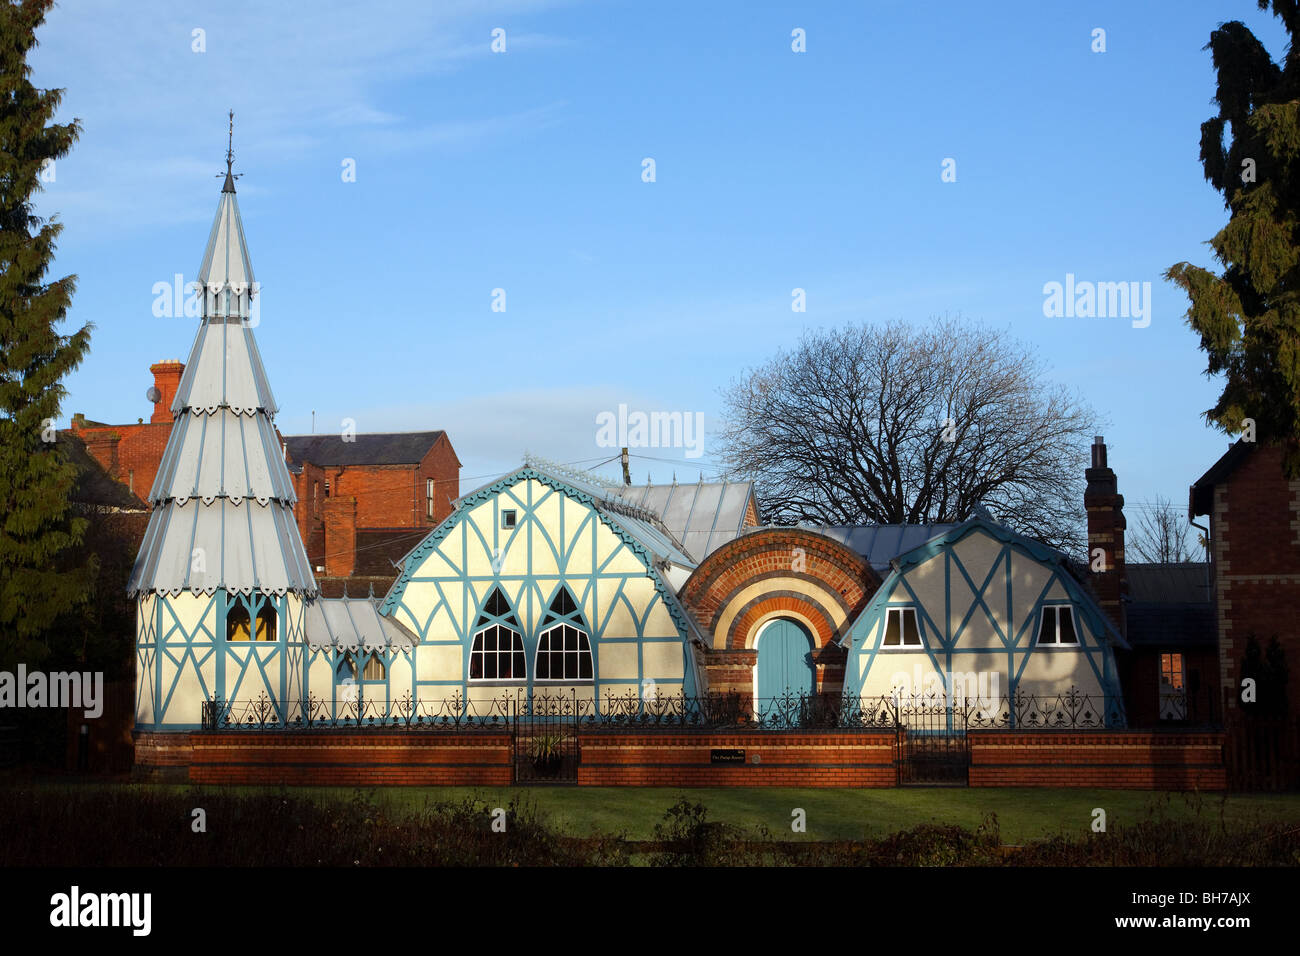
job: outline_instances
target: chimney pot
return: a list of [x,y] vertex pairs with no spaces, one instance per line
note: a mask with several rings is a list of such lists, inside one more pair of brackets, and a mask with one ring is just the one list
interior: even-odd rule
[[177,359],[160,361],[149,367],[154,376],[154,383],[159,395],[150,419],[151,423],[170,422],[172,418],[170,409],[177,392],[184,367]]
[[1095,436],[1091,452],[1092,468],[1107,468],[1107,450],[1103,436]]

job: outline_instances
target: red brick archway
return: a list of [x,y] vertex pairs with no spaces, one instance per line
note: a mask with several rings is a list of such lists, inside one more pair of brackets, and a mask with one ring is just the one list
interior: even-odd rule
[[757,655],[753,642],[761,627],[775,617],[787,617],[803,624],[816,641],[817,687],[824,692],[837,691],[842,683],[844,653],[838,642],[881,584],[881,580],[865,559],[841,543],[817,532],[798,528],[767,528],[746,533],[713,552],[695,571],[681,591],[682,600],[709,637],[709,645],[701,655],[711,691],[752,694],[752,674]]
[[[689,578],[680,595],[700,625],[715,638],[714,645],[736,650],[745,647],[742,623],[750,625],[766,610],[776,608],[807,613],[811,619],[823,622],[815,628],[819,647],[843,633],[830,623],[836,618],[855,618],[883,582],[863,557],[831,537],[802,528],[765,528],[742,535],[711,553]],[[773,582],[770,594],[746,605],[739,620],[727,614],[739,594],[764,580]],[[780,579],[803,581],[815,586],[819,600],[782,587]],[[727,626],[727,635],[715,635],[720,622]]]

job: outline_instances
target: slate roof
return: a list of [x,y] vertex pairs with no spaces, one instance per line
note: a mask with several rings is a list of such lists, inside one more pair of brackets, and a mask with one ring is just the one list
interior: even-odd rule
[[289,458],[298,466],[304,461],[323,466],[379,465],[394,464],[419,464],[432,446],[445,434],[441,429],[430,431],[360,434],[351,437],[356,440],[344,441],[341,434],[283,436]]
[[148,510],[146,502],[130,491],[125,485],[111,477],[99,462],[87,450],[83,440],[74,431],[58,431],[57,440],[78,472],[68,499],[77,504],[98,506],[133,512],[144,512]]
[[1210,604],[1212,597],[1206,563],[1196,562],[1179,563],[1126,563],[1125,568],[1130,600],[1135,603],[1199,603]]
[[1210,514],[1213,508],[1213,496],[1215,486],[1222,484],[1253,449],[1255,444],[1238,440],[1189,488],[1189,511],[1191,516],[1196,516]]
[[1135,647],[1177,646],[1194,647],[1214,647],[1217,642],[1217,628],[1206,563],[1127,563],[1125,570],[1130,599],[1125,612],[1128,640]]
[[752,482],[702,482],[694,484],[647,484],[639,486],[612,485],[607,487],[609,493],[635,506],[657,514],[664,525],[696,561],[701,561],[714,550],[732,540],[744,531],[749,505],[754,496]]
[[1132,647],[1215,647],[1217,643],[1216,620],[1212,605],[1197,606],[1175,605],[1131,605],[1126,610],[1127,638]]
[[866,559],[878,573],[887,573],[893,559],[920,546],[931,539],[958,527],[957,523],[935,523],[931,524],[875,524],[852,526],[827,526],[814,529],[841,542]]

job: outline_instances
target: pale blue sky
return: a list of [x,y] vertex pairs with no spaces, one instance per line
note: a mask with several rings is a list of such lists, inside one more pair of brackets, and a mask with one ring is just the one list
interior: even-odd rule
[[[815,326],[956,314],[1008,329],[1048,360],[1051,380],[1077,388],[1101,415],[1132,521],[1157,493],[1184,505],[1187,487],[1229,444],[1199,418],[1219,392],[1183,319],[1186,299],[1160,275],[1180,259],[1211,265],[1205,243],[1226,221],[1221,198],[1204,182],[1197,158],[1200,123],[1212,113],[1213,71],[1204,45],[1218,21],[1241,18],[1280,55],[1283,31],[1252,2],[761,3],[343,2],[63,2],[41,31],[34,82],[67,89],[61,120],[80,116],[85,132],[38,204],[66,224],[54,273],[80,275],[70,321],[96,323],[90,357],[70,379],[65,412],[117,423],[148,416],[149,363],[189,353],[193,319],[153,317],[153,284],[196,271],[219,193],[228,109],[234,108],[241,211],[263,299],[258,339],[288,433],[337,430],[346,417],[362,431],[446,428],[464,463],[465,490],[516,464],[525,449],[561,461],[597,458],[595,416],[624,402],[634,409],[717,413],[719,387]],[[1139,330],[1124,318],[1044,318],[1042,285],[1070,273],[1082,280],[1152,283],[1152,324]],[[646,450],[682,463],[634,460],[634,480],[694,479],[712,464],[707,440],[702,464],[679,451]],[[792,288],[807,289],[807,313],[790,311]],[[642,158],[656,159],[657,183],[641,182]],[[492,289],[506,289],[507,312],[490,311]],[[790,51],[793,28],[806,30],[807,53]],[[506,30],[506,53],[490,52],[492,29]],[[956,159],[957,182],[941,183],[941,163]],[[206,53],[191,52],[193,29],[206,30]],[[1091,52],[1095,27],[1106,30],[1106,53]],[[356,183],[342,182],[342,161],[356,160]]]

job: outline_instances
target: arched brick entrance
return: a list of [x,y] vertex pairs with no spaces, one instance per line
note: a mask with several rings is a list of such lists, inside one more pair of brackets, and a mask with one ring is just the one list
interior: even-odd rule
[[694,572],[680,593],[683,601],[710,639],[709,646],[699,653],[709,692],[738,693],[752,700],[757,656],[755,640],[763,627],[776,618],[794,620],[812,637],[817,692],[839,693],[843,681],[844,649],[837,643],[880,585],[880,578],[862,557],[839,542],[812,530],[797,528],[762,528],[746,533],[713,552]]

